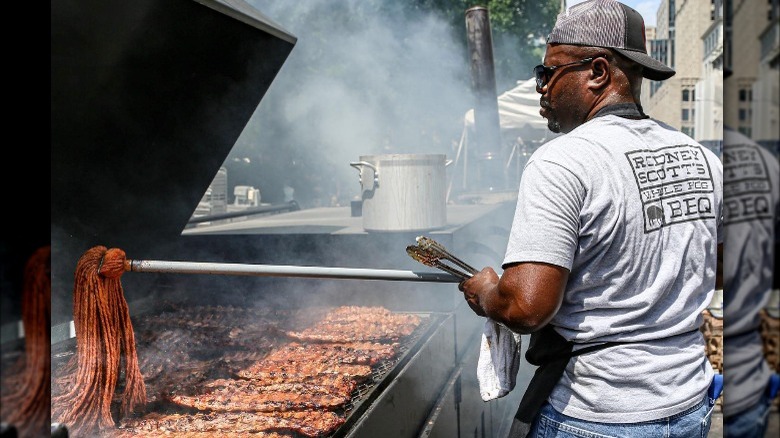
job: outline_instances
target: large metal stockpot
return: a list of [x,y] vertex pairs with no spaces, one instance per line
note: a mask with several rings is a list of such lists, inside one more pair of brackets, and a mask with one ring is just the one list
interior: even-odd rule
[[445,154],[389,154],[360,156],[360,161],[349,163],[360,172],[363,226],[366,231],[421,231],[441,228],[446,225],[446,169],[447,163]]

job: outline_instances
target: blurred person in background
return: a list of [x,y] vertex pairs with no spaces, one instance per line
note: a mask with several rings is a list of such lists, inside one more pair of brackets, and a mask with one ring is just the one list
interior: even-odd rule
[[725,379],[723,404],[724,424],[724,438],[762,438],[766,435],[771,404],[777,393],[778,375],[769,366],[764,353],[764,343],[761,333],[761,310],[767,307],[773,288],[778,289],[778,280],[773,271],[780,227],[780,168],[777,157],[758,143],[733,129],[725,128],[723,151],[724,177],[724,252],[723,256],[724,300],[723,358]]
[[[780,165],[777,160],[780,134],[777,130],[777,38],[765,39],[758,36],[777,34],[778,0],[767,2],[722,2],[724,19],[723,60],[724,113],[733,115],[725,124],[733,123],[740,126],[724,127],[722,160],[724,166],[723,361],[724,384],[723,401],[723,436],[729,438],[758,438],[778,436],[779,418],[777,408],[777,392],[780,385],[780,344],[777,294],[780,284],[776,271],[780,241]],[[745,102],[751,107],[746,111],[753,116],[747,124],[740,113]],[[769,84],[769,88],[762,88],[762,84]],[[774,126],[774,131],[765,127]]]

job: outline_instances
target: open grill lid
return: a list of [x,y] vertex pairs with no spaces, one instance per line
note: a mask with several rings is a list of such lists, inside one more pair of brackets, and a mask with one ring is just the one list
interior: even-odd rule
[[[70,291],[78,257],[95,244],[123,248],[129,253],[145,257],[168,257],[165,247],[176,242],[200,199],[296,43],[296,38],[241,0],[66,0],[51,3],[51,195],[52,291]],[[69,296],[64,300],[69,314]]]

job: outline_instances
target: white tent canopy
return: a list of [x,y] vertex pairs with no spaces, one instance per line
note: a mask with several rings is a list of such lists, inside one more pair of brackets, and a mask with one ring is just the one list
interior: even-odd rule
[[[499,95],[497,99],[498,103],[499,119],[502,138],[514,140],[519,137],[523,142],[544,141],[557,136],[548,130],[546,120],[539,113],[539,95],[536,91],[535,79],[532,78],[524,81],[519,81],[517,86]],[[472,109],[466,113],[464,123],[466,129],[473,130],[474,124],[474,110]]]
[[[508,177],[518,182],[524,166],[529,156],[537,147],[558,135],[549,131],[546,120],[539,113],[539,95],[536,91],[534,78],[522,81],[518,81],[517,86],[499,95],[497,99],[499,116],[500,132],[503,148],[509,148],[508,156],[504,165]],[[447,198],[449,202],[453,188],[457,186],[465,189],[470,186],[470,180],[474,178],[468,164],[467,151],[469,147],[469,140],[474,132],[474,110],[470,109],[464,116],[464,125],[460,141],[458,145],[454,162],[462,171],[453,173],[448,185]]]

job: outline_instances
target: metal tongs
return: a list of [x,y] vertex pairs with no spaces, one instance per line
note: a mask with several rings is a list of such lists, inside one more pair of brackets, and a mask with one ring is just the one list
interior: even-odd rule
[[[407,246],[406,250],[410,257],[423,264],[430,267],[436,268],[449,273],[463,280],[470,278],[479,271],[448,252],[445,247],[434,240],[424,236],[418,236],[416,239],[417,245],[411,245]],[[452,266],[442,262],[444,260],[454,263],[457,267]]]

